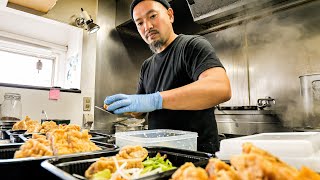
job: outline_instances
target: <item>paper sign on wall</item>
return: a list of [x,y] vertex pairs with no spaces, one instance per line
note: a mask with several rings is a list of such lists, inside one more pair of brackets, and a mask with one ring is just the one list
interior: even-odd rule
[[60,99],[60,89],[50,89],[49,94],[49,100],[56,100]]

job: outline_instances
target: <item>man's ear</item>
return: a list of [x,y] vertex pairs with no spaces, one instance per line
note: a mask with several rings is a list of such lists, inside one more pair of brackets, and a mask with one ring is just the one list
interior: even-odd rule
[[167,11],[171,24],[172,23],[174,22],[174,13],[172,8],[169,8]]

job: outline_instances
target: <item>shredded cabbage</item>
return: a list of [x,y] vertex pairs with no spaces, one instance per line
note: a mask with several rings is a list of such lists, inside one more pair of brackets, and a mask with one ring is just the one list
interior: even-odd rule
[[[176,167],[172,165],[172,163],[168,160],[170,159],[166,159],[166,155],[162,156],[161,156],[159,152],[155,157],[151,158],[147,157],[148,158],[144,161],[143,162],[144,168],[142,172],[140,173],[142,174],[153,171],[154,170],[159,168],[162,170],[159,172],[169,171],[167,170],[175,169]],[[157,171],[159,171],[158,169]]]
[[113,173],[108,169],[98,172],[93,175],[93,180],[100,180],[117,179],[117,176],[121,175],[120,176],[125,179],[135,179],[155,174],[159,173],[173,169],[176,169],[168,159],[166,159],[166,155],[161,156],[159,153],[154,157],[152,158],[147,157],[147,159],[142,162],[144,166],[143,170],[139,168],[125,169],[125,167],[127,163],[123,163],[120,167],[116,158],[114,156],[113,159],[114,160],[116,167],[117,171]]

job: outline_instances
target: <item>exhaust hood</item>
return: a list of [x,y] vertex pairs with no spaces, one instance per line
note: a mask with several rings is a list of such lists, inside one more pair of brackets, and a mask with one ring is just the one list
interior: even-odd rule
[[219,1],[215,0],[187,0],[187,3],[191,12],[194,22],[204,25],[209,25],[211,26],[220,24],[231,21],[238,22],[259,16],[278,11],[299,5],[312,0],[222,0]]

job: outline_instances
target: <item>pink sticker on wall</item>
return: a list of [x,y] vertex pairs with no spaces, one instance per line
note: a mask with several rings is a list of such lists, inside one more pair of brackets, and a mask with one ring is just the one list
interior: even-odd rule
[[60,97],[60,89],[50,89],[49,94],[49,100],[58,100]]

